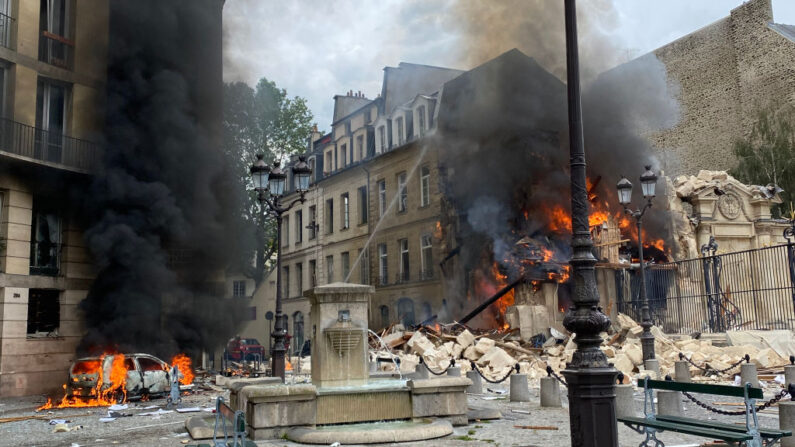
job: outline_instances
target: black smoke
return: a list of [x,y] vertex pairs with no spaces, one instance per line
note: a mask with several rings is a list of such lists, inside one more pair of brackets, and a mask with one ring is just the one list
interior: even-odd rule
[[146,351],[165,356],[184,351],[194,354],[214,347],[231,334],[240,311],[223,300],[223,272],[238,253],[239,244],[235,238],[242,191],[238,191],[235,174],[230,173],[221,150],[221,20],[222,0],[114,0],[111,4],[108,67],[104,171],[96,176],[86,203],[89,226],[84,238],[98,269],[96,279],[80,308],[84,312],[87,332],[78,350],[85,353],[111,349],[123,351]]

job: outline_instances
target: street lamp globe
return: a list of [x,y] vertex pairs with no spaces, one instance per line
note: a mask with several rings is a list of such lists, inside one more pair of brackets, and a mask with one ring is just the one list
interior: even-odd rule
[[619,203],[625,206],[629,205],[631,202],[632,189],[633,187],[631,182],[627,178],[622,176],[621,180],[617,183],[617,187]]
[[651,166],[648,165],[644,167],[646,170],[640,177],[641,184],[644,198],[652,198],[655,196],[656,182],[658,178],[656,174],[651,170]]
[[267,188],[268,180],[269,173],[270,169],[263,159],[263,154],[257,154],[257,159],[254,163],[250,168],[250,171],[254,185],[255,190],[261,191]]
[[269,175],[268,182],[269,191],[272,196],[281,196],[284,192],[286,180],[286,175],[280,167],[279,161],[275,161],[272,169]]
[[302,155],[298,157],[299,161],[293,166],[292,170],[294,175],[295,181],[295,188],[299,193],[307,191],[309,187],[310,178],[312,171],[310,167],[306,161],[306,157]]

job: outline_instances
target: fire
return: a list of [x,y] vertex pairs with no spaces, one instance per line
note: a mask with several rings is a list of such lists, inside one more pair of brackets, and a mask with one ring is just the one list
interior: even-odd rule
[[[96,384],[87,398],[69,397],[65,394],[59,403],[55,404],[49,398],[47,402],[36,411],[53,408],[108,406],[126,401],[127,395],[126,385],[128,369],[124,354],[112,354],[106,353],[101,356],[99,360],[80,362],[74,372],[80,374],[96,374]],[[109,355],[113,356],[110,365],[104,366]],[[68,386],[62,385],[65,390]]]
[[433,233],[433,237],[437,240],[441,240],[443,237],[443,231],[442,226],[440,221],[435,222],[435,228]]
[[291,363],[288,359],[285,359],[285,371],[293,371],[293,367]]
[[[504,295],[495,303],[499,311],[499,315],[504,317],[508,307],[514,305],[515,301],[514,290],[511,290]],[[496,285],[498,290],[508,285],[507,276],[501,273],[496,262],[492,264],[491,272],[492,276],[496,281]],[[502,329],[507,329],[508,325],[506,322]]]
[[178,369],[182,377],[180,380],[180,384],[184,385],[188,385],[192,383],[195,376],[192,370],[192,361],[187,355],[183,354],[178,354],[171,359],[171,364],[177,366]]

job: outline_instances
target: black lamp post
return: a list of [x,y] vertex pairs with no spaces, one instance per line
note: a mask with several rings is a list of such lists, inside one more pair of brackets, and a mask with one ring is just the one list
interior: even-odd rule
[[599,296],[594,272],[596,260],[592,253],[593,244],[589,226],[589,204],[586,186],[586,162],[584,150],[577,38],[575,0],[565,0],[568,107],[572,218],[572,277],[574,286],[573,299],[574,304],[564,317],[563,326],[575,334],[576,350],[563,373],[567,381],[571,435],[571,446],[576,447],[618,447],[617,424],[615,410],[615,382],[618,371],[608,363],[605,355],[599,347],[602,341],[600,334],[608,329],[610,321],[599,306]]
[[655,195],[657,175],[651,170],[651,166],[647,165],[646,170],[640,177],[643,197],[647,200],[642,208],[635,210],[629,209],[632,193],[632,183],[624,177],[617,183],[619,201],[624,208],[625,213],[636,219],[638,235],[638,243],[640,270],[641,325],[643,329],[641,340],[643,360],[655,359],[654,337],[650,330],[652,324],[646,288],[645,266],[643,250],[642,223],[643,214],[652,206],[652,200]]
[[251,166],[250,171],[259,203],[276,217],[277,229],[277,265],[275,324],[271,337],[274,341],[271,360],[272,372],[273,377],[281,377],[283,382],[285,375],[285,355],[286,349],[284,341],[287,330],[284,324],[282,311],[281,262],[282,215],[291,209],[294,205],[305,201],[305,194],[308,190],[310,177],[312,171],[306,162],[305,157],[299,155],[299,160],[292,169],[295,180],[295,188],[300,196],[286,206],[281,205],[281,199],[285,191],[286,175],[280,167],[280,163],[276,160],[271,168],[263,160],[263,155],[258,153],[256,162]]

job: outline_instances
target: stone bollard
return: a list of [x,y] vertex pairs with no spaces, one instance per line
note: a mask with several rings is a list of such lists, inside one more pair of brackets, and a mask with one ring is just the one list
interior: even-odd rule
[[751,363],[745,363],[741,365],[741,374],[740,372],[741,380],[741,385],[750,382],[752,387],[759,388],[759,383],[757,373],[757,368],[755,364]]
[[633,385],[629,384],[627,385],[616,385],[615,390],[616,396],[615,400],[616,408],[616,417],[636,417],[640,415],[640,413],[637,409],[634,397],[634,392]]
[[542,377],[540,380],[540,403],[541,407],[561,407],[562,405],[559,385],[556,379],[552,377]]
[[683,411],[682,408],[682,398],[680,392],[672,391],[657,391],[657,413],[661,415],[674,416],[681,416]]
[[530,393],[526,374],[514,374],[510,376],[510,401],[515,402],[530,402]]
[[691,382],[691,377],[690,373],[689,364],[687,361],[675,361],[675,380],[679,382]]
[[372,373],[377,372],[379,369],[379,363],[376,361],[370,361],[369,364],[369,372]]
[[789,359],[791,364],[784,367],[784,371],[785,381],[785,387],[789,387],[790,384],[795,384],[795,356],[790,356]]
[[452,366],[448,368],[447,372],[447,376],[456,377],[461,377],[461,368],[458,366]]
[[413,378],[419,380],[428,379],[430,375],[426,365],[423,363],[419,363],[416,367]]
[[466,377],[470,379],[472,384],[467,387],[466,393],[473,394],[483,394],[482,387],[482,380],[478,372],[474,370],[471,370],[466,373]]
[[[780,401],[778,405],[779,415],[779,428],[782,430],[791,430],[795,432],[795,401]],[[790,436],[781,438],[781,447],[795,447],[795,437]]]
[[654,371],[656,380],[662,380],[662,377],[660,375],[660,369],[659,360],[655,359],[649,359],[644,361],[644,368],[648,371]]

